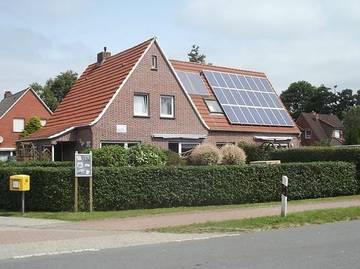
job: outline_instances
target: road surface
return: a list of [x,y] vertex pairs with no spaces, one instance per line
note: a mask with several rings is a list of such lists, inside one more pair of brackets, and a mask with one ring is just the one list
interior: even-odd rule
[[15,268],[19,269],[26,268],[46,269],[99,268],[128,268],[135,269],[154,268],[158,269],[167,268],[176,269],[181,268],[242,269],[262,269],[277,268],[281,269],[314,268],[318,269],[325,268],[329,269],[336,268],[349,269],[360,268],[360,221],[351,221],[332,224],[306,226],[297,228],[263,232],[245,233],[229,236],[207,239],[155,244],[102,250],[90,250],[76,253],[1,260],[0,265],[1,269]]

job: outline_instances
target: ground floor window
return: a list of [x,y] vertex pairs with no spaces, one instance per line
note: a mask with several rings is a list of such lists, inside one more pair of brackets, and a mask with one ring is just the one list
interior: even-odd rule
[[230,144],[235,145],[235,142],[217,142],[216,145],[219,149],[220,148],[227,144]]
[[9,158],[10,157],[15,155],[15,153],[11,151],[0,151],[0,161],[7,161]]
[[125,148],[129,148],[136,145],[140,144],[141,143],[136,141],[134,142],[135,141],[127,142],[123,142],[111,141],[107,141],[105,142],[101,142],[101,147],[110,146],[120,146]]
[[169,142],[169,144],[168,149],[170,150],[178,153],[181,154],[185,153],[194,148],[198,145],[200,144],[196,142]]

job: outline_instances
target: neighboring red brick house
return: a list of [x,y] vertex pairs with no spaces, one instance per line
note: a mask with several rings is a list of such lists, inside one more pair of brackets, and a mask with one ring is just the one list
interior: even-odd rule
[[331,145],[340,145],[344,144],[344,128],[343,124],[340,120],[336,115],[328,114],[319,114],[315,112],[310,113],[301,113],[296,122],[301,131],[301,145],[308,146],[320,143],[325,143]]
[[[291,120],[291,126],[284,127],[280,126],[275,127],[240,125],[235,127],[228,123],[224,114],[215,113],[213,121],[213,115],[205,112],[206,106],[201,104],[199,98],[192,94],[178,75],[173,66],[177,69],[186,64],[175,63],[168,60],[159,46],[155,37],[136,46],[112,56],[105,50],[98,54],[97,62],[88,66],[49,120],[46,126],[25,140],[33,142],[38,148],[51,147],[54,160],[68,160],[73,158],[74,151],[86,147],[98,148],[105,145],[116,144],[127,147],[140,143],[154,144],[181,153],[204,141],[215,143],[237,142],[243,140],[251,142],[262,141],[268,139],[286,141],[298,146],[297,138],[299,131]],[[214,99],[210,86],[205,83],[205,79],[201,78],[202,83],[198,87],[205,87],[208,92],[208,98]],[[206,66],[188,64],[199,70]],[[254,75],[265,77],[262,73],[248,72]],[[234,72],[246,72],[233,69],[225,69]]]
[[47,107],[34,90],[28,88],[24,90],[13,94],[9,91],[5,91],[4,97],[0,102],[0,160],[7,160],[8,157],[15,155],[16,146],[16,142],[19,138],[20,133],[22,132],[27,121],[34,116],[38,116],[42,120],[42,124],[45,125],[47,120],[52,114],[51,110]]

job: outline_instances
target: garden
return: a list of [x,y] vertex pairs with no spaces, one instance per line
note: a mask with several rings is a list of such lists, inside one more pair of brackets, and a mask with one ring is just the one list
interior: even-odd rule
[[[199,145],[184,159],[177,154],[149,145],[138,145],[125,149],[121,147],[111,146],[93,150],[94,210],[115,210],[168,207],[220,205],[267,202],[279,200],[281,189],[281,175],[287,175],[289,179],[289,200],[359,194],[359,185],[357,167],[359,167],[360,148],[342,147],[337,148],[323,147],[275,150],[241,143],[237,145],[226,145],[220,148],[207,144]],[[72,162],[9,162],[0,164],[0,210],[18,210],[20,206],[19,194],[8,191],[8,179],[11,174],[29,174],[31,178],[31,190],[26,194],[27,210],[36,211],[73,211],[74,195],[74,166]],[[80,209],[86,210],[88,198],[87,179],[80,179]],[[249,165],[249,161],[279,159],[283,164],[275,165]]]

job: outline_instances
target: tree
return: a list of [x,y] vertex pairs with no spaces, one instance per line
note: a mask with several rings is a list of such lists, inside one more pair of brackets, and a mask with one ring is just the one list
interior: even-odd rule
[[200,54],[199,50],[200,48],[200,47],[194,44],[191,49],[189,53],[188,54],[189,61],[192,62],[198,63],[205,64],[205,60],[206,56],[204,54]]
[[345,140],[346,144],[360,144],[360,106],[356,106],[354,107],[353,107],[345,113],[344,119],[345,135]]
[[321,87],[315,88],[315,89],[308,100],[308,102],[305,106],[305,111],[303,112],[311,112],[313,111],[319,113],[325,114],[329,114],[334,113],[337,102],[337,96],[328,88],[323,85],[319,86]]
[[353,94],[353,91],[350,89],[346,89],[342,91],[337,93],[337,104],[334,113],[335,114],[341,119],[345,118],[344,117],[344,114],[350,109],[356,105],[357,105],[358,100],[357,99],[357,94]]
[[47,80],[44,86],[43,86],[38,83],[33,83],[30,85],[39,95],[42,99],[53,112],[56,109],[58,105],[63,99],[77,79],[78,74],[70,70],[69,71],[63,72],[56,76],[56,78],[51,78]]
[[316,90],[316,87],[306,81],[300,81],[290,84],[287,90],[284,91],[280,96],[281,99],[285,106],[288,110],[291,115],[296,120],[302,112],[306,112],[309,108],[309,103],[311,98],[314,94]]
[[35,116],[34,115],[26,124],[24,130],[19,136],[23,138],[28,136],[41,128],[42,128],[41,122],[39,117]]

